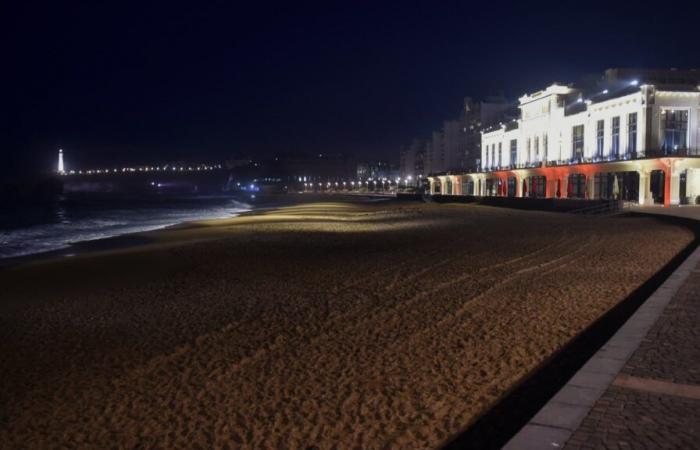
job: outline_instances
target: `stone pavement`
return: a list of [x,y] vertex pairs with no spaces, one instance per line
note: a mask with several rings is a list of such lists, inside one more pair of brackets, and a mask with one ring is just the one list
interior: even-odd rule
[[567,442],[565,449],[670,448],[687,449],[700,448],[700,326],[700,264],[696,266],[646,336],[608,388],[594,405],[582,423]]
[[688,449],[700,448],[700,246],[681,265],[623,326],[530,421],[504,448],[509,450],[562,448],[569,449],[655,449],[659,448]]

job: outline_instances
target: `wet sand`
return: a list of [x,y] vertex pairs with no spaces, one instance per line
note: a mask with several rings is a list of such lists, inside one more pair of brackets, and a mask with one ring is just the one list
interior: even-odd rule
[[86,447],[279,448],[435,448],[466,427],[534,369],[663,266],[694,239],[692,231],[651,218],[597,218],[466,205],[438,205],[391,202],[371,204],[328,202],[291,206],[264,213],[141,234],[146,245],[0,269],[0,447],[9,448]]

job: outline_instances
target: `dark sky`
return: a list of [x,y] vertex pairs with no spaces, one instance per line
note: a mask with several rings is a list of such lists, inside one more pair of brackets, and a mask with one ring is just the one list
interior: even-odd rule
[[460,2],[434,1],[419,3],[340,2],[306,3],[172,1],[168,2],[18,2],[7,12],[0,11],[3,80],[1,145],[7,167],[21,166],[44,170],[52,165],[57,147],[63,147],[71,166],[99,163],[148,162],[179,158],[220,159],[232,154],[265,155],[280,151],[346,152],[365,157],[397,156],[398,147],[416,136],[427,136],[442,120],[458,114],[463,96],[481,97],[503,91],[511,99],[554,81],[569,82],[612,66],[700,67],[698,2],[657,3],[647,7],[641,2]]

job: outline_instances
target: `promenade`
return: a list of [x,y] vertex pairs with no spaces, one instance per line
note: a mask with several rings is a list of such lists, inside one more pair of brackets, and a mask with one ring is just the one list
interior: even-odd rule
[[[700,441],[700,329],[700,246],[686,260],[625,324],[530,421],[507,445],[506,449],[533,449],[562,448],[574,450],[585,449],[615,449],[698,448]],[[674,208],[634,207],[635,212],[671,215],[700,220],[700,207]]]

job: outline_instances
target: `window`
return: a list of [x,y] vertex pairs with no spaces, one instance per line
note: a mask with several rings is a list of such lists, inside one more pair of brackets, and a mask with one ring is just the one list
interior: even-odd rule
[[487,144],[486,149],[486,150],[484,162],[484,168],[487,169],[488,169],[489,157],[489,148],[490,148]]
[[514,167],[517,163],[517,141],[518,140],[514,139],[510,141],[510,161],[511,167]]
[[603,157],[604,147],[604,120],[597,120],[596,139],[596,157]]
[[688,111],[686,110],[679,111],[673,110],[668,110],[666,111],[662,111],[662,122],[664,135],[663,140],[663,148],[666,152],[675,153],[680,149],[686,149],[687,145],[688,117]]
[[573,136],[572,143],[572,153],[573,159],[580,161],[583,157],[584,147],[584,125],[573,126],[572,135]]
[[502,143],[499,142],[498,147],[498,167],[500,168],[502,165]]
[[495,166],[495,144],[492,145],[491,156],[491,167],[494,168]]
[[535,162],[538,162],[539,160],[539,136],[536,136],[534,139],[534,148],[535,158]]
[[636,155],[637,149],[637,113],[628,113],[627,130],[628,134],[627,147],[627,153],[632,156]]
[[619,157],[620,137],[619,135],[620,131],[620,120],[619,116],[612,118],[611,145],[611,155],[615,157]]

